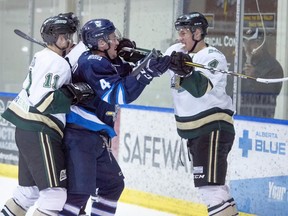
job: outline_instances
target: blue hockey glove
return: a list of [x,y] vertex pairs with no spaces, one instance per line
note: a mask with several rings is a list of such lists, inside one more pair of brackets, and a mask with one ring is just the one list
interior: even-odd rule
[[138,81],[142,83],[143,84],[147,85],[151,82],[154,77],[158,77],[160,76],[167,71],[170,65],[170,60],[171,60],[170,56],[164,56],[162,57],[152,58],[148,60],[146,65],[140,72],[136,77]]
[[147,64],[145,68],[153,77],[158,77],[167,71],[170,65],[171,57],[169,56],[164,56],[162,57],[158,57],[154,59],[150,59]]

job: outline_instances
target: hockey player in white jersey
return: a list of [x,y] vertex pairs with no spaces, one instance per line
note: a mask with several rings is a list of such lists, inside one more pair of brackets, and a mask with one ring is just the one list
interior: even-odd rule
[[62,56],[64,51],[72,42],[71,38],[77,29],[73,21],[64,17],[57,16],[53,16],[44,21],[41,28],[41,35],[47,47],[35,54],[29,68],[29,72],[23,84],[23,89],[11,103],[1,116],[16,126],[15,133],[16,144],[19,150],[19,169],[18,176],[19,186],[16,188],[12,198],[8,200],[1,211],[0,215],[11,216],[24,216],[28,210],[37,200],[37,208],[32,216],[57,216],[59,211],[62,209],[67,197],[66,192],[66,168],[63,148],[62,144],[63,132],[66,121],[65,115],[70,109],[71,103],[76,103],[93,96],[93,92],[86,83],[71,84],[71,69],[68,63]]
[[194,185],[198,188],[202,199],[208,207],[208,216],[233,216],[238,215],[234,200],[231,196],[228,187],[225,183],[225,179],[227,170],[227,157],[233,144],[235,133],[233,123],[233,116],[234,112],[231,98],[226,93],[225,88],[227,83],[225,74],[219,73],[212,73],[208,70],[195,68],[195,69],[185,65],[185,61],[190,61],[223,70],[227,70],[227,64],[225,56],[217,49],[208,45],[203,41],[207,33],[208,23],[205,17],[200,13],[194,12],[180,16],[175,23],[175,27],[178,32],[179,38],[179,43],[173,45],[166,50],[165,55],[171,55],[171,64],[170,69],[172,94],[174,102],[176,124],[178,133],[181,138],[187,139],[187,145],[189,152],[192,156],[193,164]]

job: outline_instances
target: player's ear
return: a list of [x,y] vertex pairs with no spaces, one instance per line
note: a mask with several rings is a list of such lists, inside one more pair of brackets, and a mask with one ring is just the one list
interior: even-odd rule
[[200,28],[196,28],[194,35],[195,35],[197,40],[200,40],[202,37],[203,30]]
[[[98,48],[99,48],[99,50],[102,50],[107,45],[106,41],[103,40],[103,39],[100,39],[98,40]],[[102,49],[101,48],[102,48]]]

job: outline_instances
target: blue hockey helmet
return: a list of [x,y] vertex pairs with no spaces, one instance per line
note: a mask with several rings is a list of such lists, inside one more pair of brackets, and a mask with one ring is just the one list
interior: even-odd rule
[[196,28],[201,28],[203,32],[203,36],[207,35],[208,22],[204,15],[198,12],[192,12],[192,13],[181,15],[183,16],[178,17],[175,23],[175,28],[178,32],[181,28],[186,28],[190,29],[191,32],[194,32]]
[[44,42],[46,42],[48,45],[56,43],[57,40],[59,35],[62,34],[72,34],[76,32],[77,28],[77,27],[74,22],[70,19],[68,19],[65,17],[58,16],[54,16],[46,19],[43,23],[40,30],[41,36]]
[[81,30],[81,34],[83,43],[90,49],[93,50],[97,50],[98,48],[98,39],[102,39],[108,43],[109,38],[108,37],[108,36],[116,31],[116,29],[114,25],[110,20],[106,19],[94,19],[89,21],[85,24],[84,25]]

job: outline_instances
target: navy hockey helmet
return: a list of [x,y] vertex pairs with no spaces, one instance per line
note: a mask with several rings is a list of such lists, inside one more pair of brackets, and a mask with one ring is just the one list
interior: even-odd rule
[[114,25],[110,20],[106,19],[94,19],[89,21],[85,24],[84,25],[81,30],[81,34],[83,43],[90,49],[93,50],[97,50],[98,48],[98,41],[99,39],[103,39],[104,41],[108,42],[108,36],[116,31],[116,29]]
[[56,43],[57,40],[59,35],[62,34],[72,34],[76,32],[77,28],[77,27],[73,21],[71,20],[73,19],[68,19],[65,17],[58,16],[54,16],[46,19],[43,23],[40,30],[41,36],[44,39],[42,40],[48,44],[48,45]]
[[201,28],[203,32],[203,36],[207,35],[208,22],[204,15],[198,12],[192,12],[192,13],[181,15],[183,16],[178,17],[175,23],[175,28],[178,32],[181,28],[188,28],[192,33],[196,30],[195,29],[200,27]]

